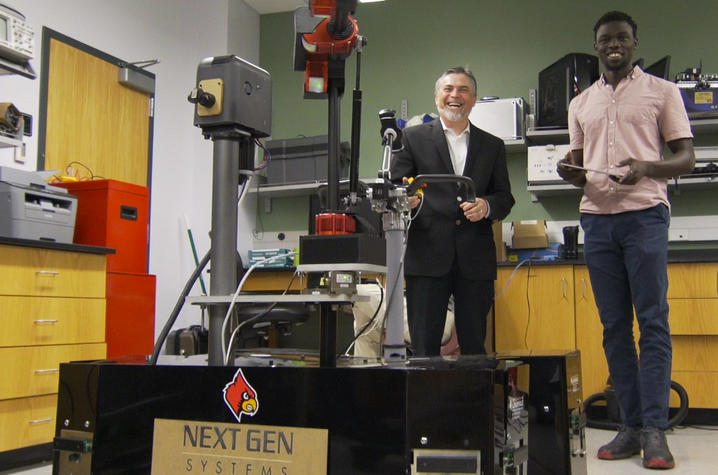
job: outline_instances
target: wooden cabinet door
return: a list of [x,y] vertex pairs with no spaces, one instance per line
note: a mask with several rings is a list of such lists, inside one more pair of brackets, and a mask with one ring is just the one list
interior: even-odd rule
[[576,339],[577,347],[581,353],[581,367],[583,395],[584,399],[593,394],[601,392],[605,389],[607,379],[609,374],[602,343],[603,328],[595,302],[587,267],[583,266],[575,266],[574,270],[575,284],[575,305]]
[[539,350],[556,350],[575,349],[574,298],[573,265],[549,265],[519,268],[507,286],[508,279],[513,272],[513,268],[499,268],[496,288],[498,295],[495,304],[495,338],[497,351],[522,349]]

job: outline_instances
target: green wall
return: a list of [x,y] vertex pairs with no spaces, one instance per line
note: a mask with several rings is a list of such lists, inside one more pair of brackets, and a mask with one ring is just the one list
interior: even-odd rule
[[[704,73],[718,73],[718,51],[709,39],[715,37],[716,25],[713,9],[702,3],[703,14],[688,3],[678,3],[673,0],[627,0],[620,2],[555,0],[550,2],[469,0],[387,0],[386,2],[360,5],[356,16],[361,33],[369,40],[362,56],[361,79],[363,98],[360,173],[362,177],[374,177],[382,162],[377,111],[384,108],[400,110],[402,98],[408,101],[408,116],[435,111],[432,94],[436,77],[447,68],[458,65],[469,66],[478,78],[478,96],[528,97],[528,90],[537,87],[538,72],[567,53],[577,52],[593,53],[593,24],[605,11],[617,9],[629,12],[638,24],[639,47],[633,59],[644,58],[646,66],[666,55],[671,55],[671,76],[702,61]],[[327,100],[303,100],[303,72],[293,71],[293,13],[281,13],[260,16],[260,63],[273,77],[273,139],[327,134]],[[532,201],[526,190],[526,152],[508,155],[509,168],[516,204],[507,220],[534,219],[567,220],[578,219],[579,192]],[[273,199],[271,214],[258,210],[264,231],[306,229],[308,201],[305,197]],[[718,215],[717,189],[699,190],[686,189],[672,197],[674,216]],[[342,140],[350,139],[352,90],[354,86],[356,54],[347,59],[346,71],[347,83],[341,107]],[[718,137],[698,137],[696,144],[718,144]]]

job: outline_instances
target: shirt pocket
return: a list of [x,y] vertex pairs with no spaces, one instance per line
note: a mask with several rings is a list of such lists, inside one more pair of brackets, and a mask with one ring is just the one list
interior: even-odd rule
[[631,101],[621,105],[618,110],[618,118],[619,122],[630,124],[634,126],[655,126],[658,122],[659,106],[649,98],[644,98],[646,102],[638,103]]

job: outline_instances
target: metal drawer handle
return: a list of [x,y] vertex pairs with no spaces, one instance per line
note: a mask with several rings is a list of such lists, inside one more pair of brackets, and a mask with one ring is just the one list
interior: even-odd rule
[[59,320],[55,319],[37,319],[32,322],[35,324],[54,324],[59,323]]
[[27,422],[31,425],[35,425],[38,424],[47,423],[52,421],[52,419],[51,417],[47,417],[47,418],[31,420]]
[[565,299],[567,297],[566,293],[567,289],[567,279],[564,277],[561,278],[562,297]]
[[59,275],[59,271],[47,270],[38,270],[37,272],[36,270],[36,275],[50,276],[54,277]]
[[35,372],[37,374],[47,374],[58,373],[59,371],[60,370],[56,368],[52,368],[50,369],[36,369]]

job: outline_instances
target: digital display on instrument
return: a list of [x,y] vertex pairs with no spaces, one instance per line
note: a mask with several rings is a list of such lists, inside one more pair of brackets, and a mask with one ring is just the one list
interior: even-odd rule
[[7,19],[3,18],[0,18],[0,39],[8,41],[7,40]]

